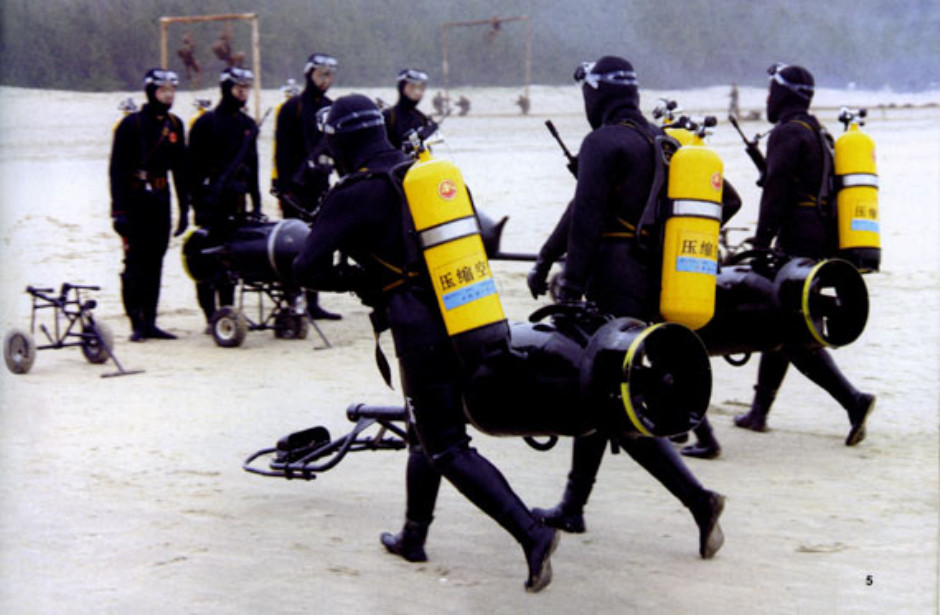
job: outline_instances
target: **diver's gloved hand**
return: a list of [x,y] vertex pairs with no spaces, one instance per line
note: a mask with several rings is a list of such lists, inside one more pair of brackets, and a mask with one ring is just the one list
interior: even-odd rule
[[548,290],[548,285],[547,280],[548,274],[551,268],[551,263],[539,257],[533,267],[527,275],[527,285],[534,299],[538,299],[538,297],[545,294]]
[[369,279],[365,269],[359,265],[347,263],[341,263],[334,266],[331,271],[329,289],[339,292],[352,292],[360,296],[367,295],[370,288]]
[[124,238],[128,236],[130,229],[130,224],[125,214],[120,213],[112,216],[112,226],[114,231],[120,236]]
[[581,301],[583,294],[583,290],[579,287],[568,282],[564,277],[559,284],[557,294],[557,302],[564,304],[577,303]]
[[751,268],[753,272],[772,280],[776,276],[776,272],[773,255],[769,250],[764,250],[757,253],[751,262]]

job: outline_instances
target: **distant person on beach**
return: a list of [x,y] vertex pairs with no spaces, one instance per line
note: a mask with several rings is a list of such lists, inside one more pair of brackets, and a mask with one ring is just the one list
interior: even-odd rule
[[[333,171],[333,162],[327,151],[323,135],[318,126],[317,113],[332,104],[332,100],[326,95],[334,80],[338,65],[336,58],[326,53],[315,53],[309,56],[304,68],[305,85],[301,93],[292,97],[282,105],[276,117],[274,163],[277,175],[275,190],[279,195],[283,218],[296,218],[313,212],[328,189],[330,177]],[[319,305],[319,295],[315,290],[306,294],[308,315],[314,319],[338,320],[343,317],[339,314],[330,312]]]
[[[208,241],[212,244],[221,244],[240,226],[245,223],[248,216],[248,199],[251,201],[251,215],[260,216],[262,207],[258,180],[257,127],[255,122],[243,109],[248,100],[254,78],[252,71],[237,67],[230,67],[221,72],[220,79],[221,100],[215,109],[203,113],[194,123],[191,132],[187,157],[189,172],[192,183],[193,206],[197,224],[208,231]],[[225,275],[215,280],[196,283],[197,298],[208,324],[219,307],[234,305],[234,285]]]
[[[808,110],[814,94],[814,78],[808,70],[800,66],[778,64],[769,68],[770,82],[766,108],[768,121],[775,124],[767,143],[767,170],[763,187],[757,231],[752,243],[756,249],[767,249],[773,246],[788,256],[820,259],[835,256],[837,243],[834,227],[823,210],[831,204],[817,202],[827,149],[822,146],[823,135],[819,121]],[[831,395],[847,411],[850,427],[844,445],[855,446],[866,438],[866,422],[875,405],[875,396],[856,389],[840,371],[829,352],[822,348],[811,350],[794,346],[778,351],[762,353],[754,397],[749,412],[735,417],[734,422],[739,427],[758,432],[767,431],[766,419],[790,364]]]
[[[397,534],[383,533],[379,538],[388,551],[414,563],[427,560],[424,546],[434,512],[442,476],[476,506],[509,532],[523,548],[528,567],[525,591],[538,592],[551,582],[550,558],[559,534],[539,523],[499,471],[470,444],[463,407],[460,359],[447,333],[426,266],[412,256],[420,249],[416,235],[406,233],[409,207],[403,202],[402,179],[392,171],[410,163],[409,157],[389,144],[382,114],[372,100],[359,94],[341,97],[330,109],[323,125],[328,143],[342,179],[326,196],[299,256],[294,263],[295,276],[306,286],[338,292],[355,291],[373,310],[373,323],[377,331],[387,327],[392,333],[409,415],[409,452],[406,473],[407,497],[404,528]],[[347,254],[357,265],[333,265],[336,251]]]
[[[574,75],[581,87],[587,118],[592,131],[584,140],[577,158],[577,184],[574,198],[540,251],[537,261],[526,281],[535,298],[547,292],[547,277],[552,264],[567,254],[563,279],[559,287],[559,302],[576,302],[585,297],[602,312],[619,317],[632,317],[648,322],[659,320],[659,280],[657,264],[661,259],[661,247],[642,249],[636,231],[653,183],[655,164],[654,140],[664,132],[646,120],[640,111],[637,75],[631,63],[621,57],[605,56],[595,62],[583,64]],[[702,486],[666,438],[618,437],[614,442],[662,484],[689,509],[699,530],[699,555],[706,560],[714,556],[723,544],[723,534],[718,522],[724,506],[725,497]],[[533,508],[533,513],[546,524],[573,533],[585,532],[584,511],[610,436],[602,430],[574,438],[571,468],[561,502],[550,509]]]
[[422,142],[437,130],[437,124],[420,111],[418,107],[424,95],[427,86],[428,76],[425,72],[414,69],[404,69],[398,73],[397,84],[399,97],[397,103],[383,112],[388,138],[394,147],[401,149],[411,133],[416,132]]
[[449,111],[449,106],[442,92],[438,91],[435,95],[432,101],[435,111],[438,115],[442,116],[446,115]]
[[176,73],[158,68],[148,71],[144,77],[144,86],[147,102],[140,111],[128,113],[115,129],[110,160],[111,213],[114,230],[122,237],[124,252],[124,270],[121,275],[123,305],[131,324],[131,341],[140,342],[146,339],[176,339],[175,335],[157,327],[156,322],[164,256],[168,247],[171,227],[170,194],[168,176],[171,171],[179,208],[179,220],[175,235],[183,234],[188,224],[189,196],[185,168],[185,129],[181,119],[169,111],[174,101],[178,80]]

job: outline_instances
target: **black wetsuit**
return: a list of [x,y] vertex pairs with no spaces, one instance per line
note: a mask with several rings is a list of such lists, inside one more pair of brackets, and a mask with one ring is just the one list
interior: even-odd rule
[[[654,168],[653,140],[662,130],[646,122],[638,108],[636,89],[602,85],[597,91],[585,88],[587,116],[594,129],[583,141],[578,156],[576,195],[540,252],[539,260],[550,264],[567,253],[561,292],[561,300],[577,300],[583,295],[603,311],[619,317],[634,317],[648,322],[659,320],[659,292],[661,252],[655,238],[643,250],[636,238],[636,229],[651,190]],[[616,443],[693,512],[706,508],[710,494],[689,471],[666,438],[617,437]],[[564,498],[559,510],[579,514],[589,496],[610,434],[599,431],[574,439],[572,465]],[[729,204],[729,214],[740,207],[740,199]]]
[[[837,243],[834,215],[827,211],[829,203],[816,203],[823,178],[824,152],[818,119],[808,113],[809,101],[797,98],[773,84],[767,112],[778,120],[767,143],[767,169],[755,242],[758,248],[774,247],[789,256],[819,259],[835,256]],[[786,346],[783,350],[763,353],[760,362],[754,404],[755,411],[766,416],[791,362],[801,372],[832,395],[848,412],[851,421],[860,406],[868,403],[864,396],[848,381],[835,364],[829,352],[822,348],[810,349],[799,346]]]
[[[424,533],[431,522],[442,475],[476,505],[509,531],[528,552],[545,537],[546,528],[537,522],[497,469],[471,446],[463,410],[460,361],[448,336],[423,261],[415,247],[408,251],[403,226],[406,212],[402,194],[387,175],[389,170],[410,159],[387,142],[382,125],[353,133],[341,144],[330,144],[339,171],[353,170],[329,191],[323,200],[302,251],[294,263],[295,276],[307,287],[328,291],[354,291],[377,312],[376,321],[385,321],[392,332],[409,414],[409,430],[412,435],[407,472],[407,520],[423,525]],[[334,253],[338,251],[351,258],[358,267],[334,266]],[[351,97],[366,107],[365,97]]]
[[776,238],[776,247],[787,255],[815,258],[832,257],[836,252],[835,219],[827,209],[829,203],[817,204],[823,172],[823,156],[828,155],[823,150],[818,119],[799,108],[787,110],[769,136],[767,148],[767,168],[761,201],[759,221],[755,238],[755,247],[768,249]]
[[388,139],[391,144],[397,149],[401,149],[404,141],[411,132],[418,131],[422,139],[431,135],[436,128],[436,124],[417,108],[419,102],[413,101],[402,93],[400,88],[400,96],[396,105],[383,111]]
[[115,130],[110,162],[111,212],[115,228],[124,240],[124,270],[121,275],[123,304],[135,333],[145,333],[155,326],[160,289],[163,259],[169,243],[171,220],[168,175],[171,171],[182,218],[186,217],[189,203],[185,173],[185,142],[183,122],[163,105],[151,102],[144,105],[141,111],[130,114],[122,120]]
[[[224,90],[222,101],[215,109],[205,113],[196,120],[191,130],[188,158],[196,223],[207,230],[209,244],[223,244],[234,230],[244,223],[247,210],[247,200],[251,199],[251,211],[258,214],[262,210],[258,178],[257,127],[253,119],[242,111],[242,103],[234,99],[228,91]],[[197,297],[206,319],[210,320],[218,307],[234,304],[234,286],[225,274],[213,281],[196,283]]]
[[[301,94],[293,97],[282,105],[276,119],[274,163],[277,171],[277,188],[293,197],[298,204],[307,212],[313,211],[322,195],[329,187],[329,177],[333,168],[319,159],[326,153],[322,134],[317,127],[316,115],[319,110],[332,104],[331,99],[324,95],[319,88],[308,79],[308,84]],[[290,205],[282,203],[283,218],[295,218],[300,214]]]

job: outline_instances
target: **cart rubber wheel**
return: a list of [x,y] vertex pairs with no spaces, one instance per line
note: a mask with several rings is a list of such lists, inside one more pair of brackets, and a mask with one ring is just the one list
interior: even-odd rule
[[15,374],[25,374],[31,369],[36,357],[37,350],[33,336],[29,333],[18,329],[14,329],[5,336],[3,344],[4,359],[9,370]]
[[111,355],[109,351],[113,352],[114,346],[114,336],[110,327],[105,323],[91,321],[83,326],[83,333],[86,337],[82,341],[81,348],[86,360],[93,364],[101,364],[106,362],[110,359]]
[[278,314],[275,319],[275,325],[274,329],[275,337],[279,339],[285,339],[302,340],[307,338],[309,331],[309,322],[305,314],[295,314],[285,311]]
[[246,336],[248,329],[248,325],[244,316],[234,308],[230,306],[225,306],[216,311],[212,318],[211,329],[213,337],[217,345],[221,347],[237,347],[242,344]]

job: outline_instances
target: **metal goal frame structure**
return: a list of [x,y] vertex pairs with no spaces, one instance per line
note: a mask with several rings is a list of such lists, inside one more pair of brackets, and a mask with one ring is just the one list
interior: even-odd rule
[[524,97],[529,100],[531,77],[532,33],[531,22],[528,15],[520,15],[520,16],[502,17],[495,16],[488,19],[451,22],[446,22],[441,25],[442,64],[444,97],[449,102],[450,98],[449,87],[450,68],[449,61],[449,44],[448,33],[451,28],[483,26],[489,26],[494,32],[499,30],[502,24],[512,22],[523,22],[525,27],[524,87]]
[[254,13],[244,13],[240,14],[223,14],[188,16],[164,16],[159,19],[161,31],[161,68],[169,69],[168,35],[170,26],[174,24],[188,24],[221,21],[248,21],[251,31],[251,44],[252,70],[255,76],[253,85],[255,120],[260,122],[261,114],[261,72],[260,39],[258,15]]

